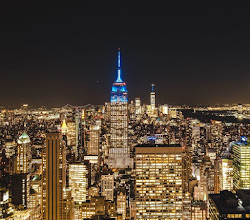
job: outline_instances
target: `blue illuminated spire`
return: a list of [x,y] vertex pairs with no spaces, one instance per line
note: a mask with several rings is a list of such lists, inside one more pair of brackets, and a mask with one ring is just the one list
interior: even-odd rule
[[117,69],[117,78],[116,82],[118,83],[122,83],[123,81],[121,77],[121,61],[120,52],[120,48],[118,48],[118,61],[117,66],[118,64]]
[[154,92],[154,90],[155,84],[153,84],[151,85],[152,89],[152,92]]

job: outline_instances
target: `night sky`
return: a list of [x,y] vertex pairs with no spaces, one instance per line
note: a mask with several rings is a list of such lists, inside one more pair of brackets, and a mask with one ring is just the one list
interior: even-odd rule
[[24,103],[28,103],[32,106],[62,106],[66,104],[82,105],[89,104],[103,104],[110,99],[111,86],[116,77],[116,63],[117,47],[121,48],[122,58],[123,78],[127,82],[130,100],[141,96],[143,103],[149,103],[149,94],[152,82],[156,85],[157,104],[196,104],[235,103],[249,103],[250,97],[250,1],[244,1],[214,1],[210,6],[203,1],[199,4],[183,3],[177,0],[175,4],[160,4],[153,0],[151,5],[141,1],[141,5],[117,0],[115,4],[110,1],[36,1],[0,1],[0,72],[1,76],[0,97],[0,105],[17,107]]

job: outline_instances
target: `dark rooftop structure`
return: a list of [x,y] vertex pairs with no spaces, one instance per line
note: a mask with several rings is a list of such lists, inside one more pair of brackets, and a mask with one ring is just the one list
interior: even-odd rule
[[216,219],[245,219],[249,218],[250,220],[250,190],[239,190],[235,193],[225,190],[223,191],[222,191],[218,194],[210,194],[209,197],[209,211],[212,216],[217,217]]

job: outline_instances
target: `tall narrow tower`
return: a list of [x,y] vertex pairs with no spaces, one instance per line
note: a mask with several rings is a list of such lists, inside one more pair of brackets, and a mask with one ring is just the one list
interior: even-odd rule
[[31,159],[31,142],[29,137],[25,132],[18,138],[17,143],[16,160],[15,173],[11,176],[12,180],[11,188],[12,194],[12,204],[19,206],[21,205],[23,208],[27,208],[29,196],[30,188],[30,180],[29,182],[30,176],[30,168],[29,170]]
[[52,220],[63,219],[61,220],[67,219],[67,214],[66,209],[63,209],[64,206],[63,193],[66,186],[66,157],[65,146],[61,140],[61,137],[59,132],[55,130],[51,130],[50,132],[46,134],[46,138],[45,151],[43,157],[43,177],[42,175],[43,183],[43,195],[42,193],[43,199],[43,212],[42,212],[44,220]]
[[29,164],[31,160],[31,154],[30,143],[30,139],[28,135],[25,132],[18,138],[17,143],[18,141],[17,152],[17,160],[16,173],[20,174],[21,173],[28,173],[29,171]]
[[123,81],[121,71],[121,64],[120,49],[118,49],[118,56],[117,77],[116,81],[112,84],[111,99],[110,115],[111,121],[111,145],[109,149],[108,164],[110,168],[118,168],[122,169],[130,166],[130,150],[128,146],[128,93],[126,83]]
[[153,114],[155,110],[155,89],[154,91],[155,84],[150,85],[152,86],[152,89],[150,95],[150,100],[151,110]]

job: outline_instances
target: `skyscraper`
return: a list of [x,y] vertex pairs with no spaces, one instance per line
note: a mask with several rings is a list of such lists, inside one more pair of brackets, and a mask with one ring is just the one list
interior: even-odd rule
[[118,49],[118,61],[117,78],[112,87],[111,96],[111,111],[110,109],[111,115],[111,145],[109,149],[108,160],[108,164],[110,168],[118,168],[123,169],[131,166],[130,155],[130,149],[128,145],[128,93],[126,83],[122,80],[121,68],[120,49]]
[[102,175],[101,178],[101,195],[105,197],[106,200],[109,200],[113,201],[114,199],[114,176],[112,175]]
[[126,194],[121,191],[121,192],[118,193],[117,198],[117,212],[118,214],[122,214],[122,219],[125,220],[126,216]]
[[69,188],[71,191],[71,193],[73,201],[73,207],[74,219],[77,220],[82,218],[80,218],[81,214],[81,204],[84,202],[86,202],[87,196],[87,188],[88,184],[87,175],[88,172],[87,167],[85,164],[79,162],[77,163],[69,164]]
[[100,126],[96,125],[90,125],[89,133],[88,150],[88,155],[99,155],[100,139],[100,132],[101,130]]
[[233,161],[233,171],[234,181],[233,179],[234,184],[234,188],[235,190],[240,189],[250,189],[250,141],[248,141],[246,137],[241,137],[241,141],[232,143]]
[[72,197],[74,202],[77,203],[81,203],[86,201],[87,197],[87,189],[88,183],[87,176],[88,170],[87,172],[87,167],[86,165],[79,162],[80,163],[77,163],[69,164],[69,187],[71,190]]
[[150,100],[151,110],[153,114],[155,110],[155,91],[154,90],[155,84],[150,85],[152,86],[152,89],[150,95]]
[[141,107],[141,102],[140,98],[135,98],[135,112],[136,118],[140,118],[141,112],[142,114]]
[[46,134],[45,152],[43,156],[43,190],[42,194],[43,198],[42,202],[43,202],[42,206],[43,210],[42,212],[44,220],[68,219],[67,212],[66,214],[67,209],[62,208],[65,206],[63,196],[63,192],[66,186],[66,157],[65,146],[62,142],[59,132],[55,130],[51,130],[50,132]]
[[23,205],[22,206],[23,208],[27,208],[27,204],[29,196],[30,188],[30,178],[29,174],[30,168],[29,170],[31,159],[31,152],[30,139],[28,135],[25,132],[18,138],[17,143],[18,143],[17,147],[16,164],[15,169],[15,174],[12,175],[12,182],[11,186],[12,196],[12,203],[17,206]]
[[233,191],[233,160],[231,158],[227,157],[223,157],[220,161],[220,191],[225,190]]
[[76,134],[76,142],[75,140],[76,144],[74,150],[76,158],[80,160],[81,160],[83,150],[82,147],[82,112],[78,109],[76,109],[75,112],[75,118]]
[[136,190],[135,194],[136,202],[136,219],[182,219],[183,205],[183,150],[181,145],[140,145],[135,148],[135,170]]
[[17,143],[18,143],[17,148],[17,160],[16,173],[28,173],[29,171],[29,164],[31,160],[31,154],[30,143],[30,139],[28,135],[25,132],[18,138]]

